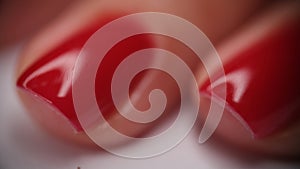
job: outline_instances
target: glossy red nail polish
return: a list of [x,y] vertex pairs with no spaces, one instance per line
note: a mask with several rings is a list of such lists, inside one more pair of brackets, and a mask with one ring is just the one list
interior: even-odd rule
[[[236,53],[234,57],[224,65],[225,77],[219,76],[216,72],[214,81],[210,82],[209,80],[200,88],[200,92],[211,95],[211,91],[217,94],[217,87],[226,83],[227,91],[227,96],[226,100],[228,104],[227,109],[236,116],[241,116],[240,122],[247,128],[251,130],[251,134],[256,138],[265,137],[277,133],[291,125],[300,121],[300,81],[299,77],[300,71],[300,19],[283,23],[281,26],[266,34],[254,43],[249,44],[248,47]],[[211,86],[217,86],[212,89]]]
[[[17,86],[32,95],[34,95],[41,99],[53,109],[55,109],[69,120],[76,131],[81,131],[83,130],[77,118],[74,108],[72,94],[72,80],[73,70],[77,58],[81,49],[90,36],[102,26],[113,19],[102,20],[99,22],[72,37],[53,50],[46,54],[25,70],[17,80]],[[129,54],[135,51],[145,48],[154,47],[150,36],[145,35],[141,36],[137,35],[124,40],[119,43],[110,50],[113,51],[108,53],[103,62],[103,67],[99,76],[95,79],[95,83],[101,87],[107,87],[104,89],[97,89],[96,94],[100,106],[103,105],[103,111],[105,118],[110,118],[116,110],[110,95],[109,90],[111,80],[113,72],[120,62]],[[141,80],[143,76],[140,77],[132,86],[134,91],[134,88]],[[132,26],[137,26],[133,24]]]

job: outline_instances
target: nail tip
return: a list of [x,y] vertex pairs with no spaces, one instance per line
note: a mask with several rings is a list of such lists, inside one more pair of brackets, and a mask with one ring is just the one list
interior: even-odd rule
[[[77,134],[83,131],[82,130],[80,123],[75,121],[75,120],[70,119],[66,114],[69,114],[65,112],[64,112],[56,105],[53,102],[44,92],[44,94],[40,92],[31,85],[30,84],[32,81],[32,79],[28,79],[31,74],[27,72],[31,70],[30,69],[29,67],[27,70],[18,77],[15,83],[17,90],[24,93],[26,95],[28,95],[37,101],[36,105],[37,104],[44,104],[46,109],[48,109],[60,117],[65,120],[65,122],[69,125],[72,130],[74,134]],[[42,81],[35,81],[32,83],[36,86],[42,86],[38,83]],[[48,88],[52,86],[47,86]],[[24,98],[22,99],[27,99],[25,98]]]
[[[221,97],[217,97],[219,96],[216,94],[211,94],[211,92],[203,89],[206,89],[204,88],[203,87],[201,91],[200,89],[200,94],[202,98],[208,99],[212,101],[210,102],[215,102],[219,105],[220,105],[219,102],[225,102],[224,112],[223,113],[227,112],[225,111],[229,112],[232,117],[237,120],[237,121],[247,132],[252,139],[254,139],[259,138],[259,137],[247,122],[231,105],[225,100]],[[200,139],[199,137],[199,141],[200,143]],[[203,139],[202,140],[203,142]]]

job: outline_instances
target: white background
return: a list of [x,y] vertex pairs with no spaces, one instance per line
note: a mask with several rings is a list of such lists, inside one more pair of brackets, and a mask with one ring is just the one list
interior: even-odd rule
[[201,145],[197,144],[197,133],[192,132],[182,143],[170,151],[162,155],[153,158],[145,159],[128,159],[115,156],[101,150],[93,150],[81,147],[64,142],[46,133],[35,124],[26,113],[17,97],[14,77],[13,76],[17,58],[22,46],[18,44],[0,51],[0,169],[77,169],[78,166],[82,169],[96,169],[100,168],[109,169],[130,169],[134,168],[145,169],[161,168],[180,169],[207,168],[212,169],[216,168],[229,169],[239,168],[248,169],[266,169],[270,168],[275,169],[280,169],[299,168],[300,164],[295,162],[291,162],[248,154],[248,153],[236,150],[227,145],[223,145],[222,142],[211,139],[205,144]]

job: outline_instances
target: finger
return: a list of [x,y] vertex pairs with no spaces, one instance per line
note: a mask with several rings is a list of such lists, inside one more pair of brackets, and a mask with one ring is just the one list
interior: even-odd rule
[[234,144],[252,151],[256,151],[274,155],[299,155],[300,150],[298,146],[300,129],[299,120],[299,81],[297,77],[299,73],[299,57],[300,53],[299,48],[299,3],[291,1],[286,2],[280,2],[272,6],[260,14],[236,33],[234,34],[219,46],[218,50],[224,65],[225,75],[219,76],[221,70],[217,69],[210,83],[208,78],[202,85],[200,90],[203,95],[204,105],[202,112],[208,112],[209,106],[207,99],[211,97],[214,92],[218,98],[222,98],[221,88],[226,84],[226,105],[222,120],[216,132],[216,135]]
[[[68,92],[62,97],[58,95],[58,91],[65,82],[63,77],[68,77],[72,72],[75,61],[81,48],[90,35],[102,25],[114,18],[128,13],[146,11],[153,11],[166,12],[177,15],[186,19],[197,25],[201,29],[215,42],[216,42],[240,24],[263,4],[259,1],[248,1],[238,6],[226,3],[215,11],[215,6],[222,2],[216,1],[208,3],[205,1],[195,1],[174,3],[173,1],[166,1],[157,6],[158,1],[151,1],[147,2],[133,1],[124,4],[117,1],[88,1],[75,4],[59,18],[35,36],[26,47],[17,68],[18,86],[23,89],[20,93],[23,101],[30,110],[32,116],[36,119],[49,130],[61,137],[80,142],[88,142],[90,141],[82,131],[73,106],[72,93],[70,85]],[[147,107],[148,103],[145,98],[149,95],[149,90],[153,89],[158,84],[170,94],[170,103],[165,111],[169,112],[177,100],[176,91],[169,83],[157,83],[158,79],[163,82],[170,78],[155,72],[150,75],[138,77],[130,95],[137,96],[133,104],[143,107]],[[127,135],[138,135],[144,132],[149,126],[134,123],[127,121],[120,116],[108,102],[106,112],[110,123]],[[135,45],[133,46],[146,47],[160,40],[147,37],[138,40],[143,43],[129,42]],[[165,48],[176,49],[176,44],[168,45],[168,43],[163,43]],[[123,46],[117,53],[121,54],[128,49]],[[45,73],[45,65],[56,65],[52,68],[47,68]],[[115,59],[108,59],[108,64],[113,64]],[[59,73],[55,75],[51,74],[58,68],[59,66]],[[184,54],[186,50],[183,48],[177,52]],[[197,66],[190,60],[190,67]],[[57,63],[56,60],[61,60],[59,65],[49,63]],[[232,4],[240,1],[232,0]],[[37,76],[37,72],[44,72]]]

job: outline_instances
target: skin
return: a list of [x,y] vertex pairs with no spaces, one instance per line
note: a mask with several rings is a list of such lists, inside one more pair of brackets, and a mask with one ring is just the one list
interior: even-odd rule
[[[215,133],[215,137],[238,147],[245,149],[250,152],[257,152],[269,155],[270,156],[285,156],[290,158],[299,157],[300,150],[298,145],[300,136],[300,127],[299,118],[294,118],[294,121],[289,121],[289,125],[278,132],[272,133],[272,134],[262,138],[254,138],[253,134],[242,124],[238,118],[235,118],[233,113],[229,109],[225,109],[222,119]],[[240,52],[250,47],[251,52],[251,45],[260,41],[269,34],[283,27],[288,27],[296,21],[299,21],[299,3],[277,3],[250,20],[247,24],[243,25],[239,30],[231,35],[231,36],[221,43],[217,49],[223,64],[227,64],[235,60],[234,56]],[[202,96],[200,119],[205,120],[210,104],[210,99]],[[206,74],[202,68],[199,69],[199,74]],[[203,83],[203,79],[199,79],[199,84]],[[238,47],[234,46],[239,43]]]
[[[209,1],[201,0],[179,1],[175,2],[174,0],[158,1],[159,0],[145,1],[134,0],[120,3],[118,0],[104,1],[89,0],[91,1],[76,1],[69,5],[67,1],[62,4],[57,4],[57,6],[64,6],[64,4],[68,4],[60,14],[54,17],[53,11],[46,14],[50,19],[46,26],[45,26],[34,34],[27,43],[20,57],[16,73],[16,78],[28,67],[46,53],[50,51],[57,46],[59,46],[62,42],[83,29],[97,19],[95,16],[104,16],[114,11],[128,13],[136,12],[153,11],[170,13],[184,18],[196,25],[204,32],[215,45],[224,46],[219,44],[231,44],[229,43],[220,43],[234,32],[241,29],[241,27],[245,22],[259,11],[264,9],[266,2],[258,0],[244,0],[246,1],[234,0],[225,1],[219,0],[213,0]],[[50,132],[60,137],[70,141],[82,144],[95,146],[87,136],[83,133],[74,133],[72,128],[65,119],[47,105],[30,95],[20,92],[21,98],[27,108],[30,109],[30,115],[46,128]],[[253,147],[267,151],[271,150],[273,146],[266,146],[269,141],[262,143],[253,144],[247,132],[236,119],[226,113],[217,131],[218,135],[234,143],[243,147]],[[162,41],[162,45],[171,50],[177,49],[183,53],[184,49],[180,50],[182,47],[178,46],[174,43],[170,41]],[[232,135],[228,136],[227,131],[232,128],[238,128],[242,130],[237,132],[239,136],[246,139],[244,140],[237,139]],[[220,56],[224,52],[225,58],[228,51],[219,48]],[[192,60],[189,64],[196,69],[200,65],[193,65]],[[20,33],[20,36],[14,37],[14,39],[20,38],[23,33]],[[199,78],[199,83],[204,80]],[[38,18],[36,22],[40,22]],[[15,23],[9,23],[12,25]]]

